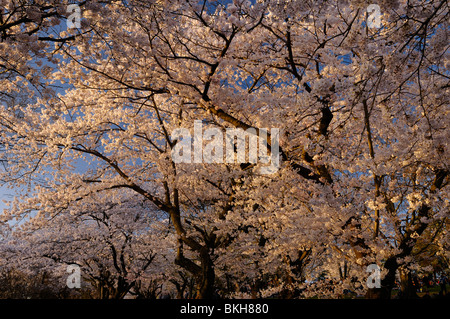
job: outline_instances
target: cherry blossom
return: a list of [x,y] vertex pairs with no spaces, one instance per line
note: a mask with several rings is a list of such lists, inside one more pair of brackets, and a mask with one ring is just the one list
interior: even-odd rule
[[[346,289],[371,297],[389,297],[399,271],[403,282],[411,280],[410,272],[427,271],[423,265],[435,255],[448,262],[449,99],[448,5],[446,1],[379,1],[381,28],[371,28],[367,22],[367,1],[237,1],[226,2],[162,0],[158,1],[86,1],[81,9],[83,16],[81,29],[59,30],[65,17],[60,0],[21,8],[12,27],[5,22],[15,2],[7,0],[0,20],[0,58],[1,81],[0,136],[2,169],[0,178],[5,184],[24,190],[2,215],[2,222],[12,227],[15,235],[22,236],[17,248],[33,245],[33,262],[39,263],[45,251],[59,261],[81,263],[95,253],[116,282],[136,285],[139,275],[162,282],[170,294],[185,298],[185,288],[192,283],[195,297],[279,297],[341,296]],[[171,155],[178,141],[171,138],[175,129],[193,129],[195,121],[202,121],[204,129],[250,129],[275,128],[280,130],[279,169],[271,174],[261,174],[262,163],[175,163]],[[138,254],[156,257],[145,270],[128,250],[127,258],[133,259],[121,274],[111,253],[96,254],[109,248],[106,237],[125,230],[133,234],[129,249]],[[368,289],[366,266],[373,264],[381,266],[381,287]],[[84,246],[63,246],[88,237],[84,254],[74,252]],[[90,222],[111,215],[108,230]],[[98,276],[98,267],[85,276]],[[150,223],[141,216],[156,216]]]

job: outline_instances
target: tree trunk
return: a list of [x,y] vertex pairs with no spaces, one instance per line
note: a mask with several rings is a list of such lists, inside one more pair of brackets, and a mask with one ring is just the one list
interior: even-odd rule
[[197,292],[196,299],[209,299],[213,298],[214,294],[214,290],[215,274],[214,266],[210,256],[208,246],[203,246],[200,252],[201,264],[201,274],[199,277],[198,289]]
[[385,277],[381,281],[381,288],[372,288],[367,291],[366,298],[373,299],[390,299],[392,290],[395,284],[395,275],[397,270],[399,266],[397,262],[397,258],[398,257],[394,256],[387,259],[383,267],[388,270],[388,272]]
[[409,299],[418,298],[416,291],[416,288],[413,283],[412,279],[411,272],[405,269],[399,269],[401,289],[399,293],[400,295],[399,297],[403,299]]

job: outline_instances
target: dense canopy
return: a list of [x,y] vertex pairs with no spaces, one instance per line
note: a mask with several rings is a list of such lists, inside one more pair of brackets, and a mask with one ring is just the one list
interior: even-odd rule
[[[170,0],[82,1],[67,11],[68,0],[0,0],[0,182],[18,194],[0,216],[0,271],[9,276],[47,276],[49,291],[102,298],[124,298],[127,294],[145,298],[170,297],[279,297],[283,298],[338,297],[348,292],[369,297],[390,297],[397,280],[401,284],[401,296],[415,296],[413,278],[449,269],[449,96],[450,80],[449,3],[444,0],[381,0],[374,4],[365,0],[220,1]],[[259,145],[259,152],[279,155],[279,169],[264,174],[265,161],[209,161],[175,162],[172,152],[179,141],[171,133],[180,128],[192,133],[196,122],[205,130],[241,129],[260,136],[263,128],[280,130],[275,153],[272,138]],[[82,289],[65,289],[66,266],[74,263],[81,267]],[[381,287],[369,287],[367,266],[374,264],[381,268]],[[203,135],[203,158],[209,142]]]

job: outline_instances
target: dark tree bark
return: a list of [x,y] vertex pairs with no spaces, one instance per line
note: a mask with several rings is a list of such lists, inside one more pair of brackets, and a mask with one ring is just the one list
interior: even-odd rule
[[196,299],[212,299],[214,295],[215,272],[213,263],[211,259],[208,247],[204,246],[200,252],[201,264],[201,273],[199,277],[198,291],[197,292]]

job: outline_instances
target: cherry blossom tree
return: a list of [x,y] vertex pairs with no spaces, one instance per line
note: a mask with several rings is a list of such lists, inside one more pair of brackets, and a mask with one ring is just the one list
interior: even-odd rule
[[[367,1],[216,1],[126,1],[84,1],[81,28],[26,40],[41,55],[54,59],[48,72],[36,72],[48,94],[33,94],[34,100],[25,105],[5,106],[0,111],[2,158],[6,166],[1,180],[16,185],[29,185],[34,190],[15,201],[3,215],[4,220],[33,219],[36,212],[51,224],[56,216],[65,216],[82,201],[91,201],[111,191],[133,192],[143,198],[151,211],[158,211],[171,221],[166,227],[176,239],[174,263],[194,278],[197,298],[211,297],[221,287],[223,296],[248,294],[256,297],[277,294],[292,297],[320,294],[339,295],[345,289],[357,290],[369,297],[389,297],[399,271],[406,296],[409,279],[431,244],[447,261],[448,233],[448,98],[449,80],[448,23],[449,9],[446,1],[380,1],[380,27],[372,25]],[[205,128],[240,128],[261,135],[261,129],[275,127],[281,130],[279,153],[282,167],[274,174],[260,174],[261,163],[174,163],[171,152],[179,141],[170,136],[178,128],[192,129],[195,120],[202,120]],[[368,289],[366,267],[374,263],[382,267],[381,287]],[[20,49],[20,40],[10,36],[0,55],[4,57],[13,48]],[[27,47],[26,65],[36,60]],[[47,90],[58,84],[65,84],[61,92]],[[4,77],[7,87],[14,88],[13,79]],[[321,279],[325,273],[333,290]],[[267,152],[273,141],[268,137]],[[45,26],[37,25],[45,33]]]
[[[122,298],[128,293],[139,293],[147,288],[148,284],[157,280],[162,285],[161,277],[171,273],[167,270],[172,263],[170,252],[174,250],[174,241],[170,239],[171,235],[167,230],[167,222],[160,218],[157,212],[152,212],[144,202],[125,193],[110,192],[107,200],[99,196],[93,196],[82,202],[78,202],[55,216],[50,220],[42,214],[38,213],[22,225],[8,241],[8,249],[3,249],[5,261],[17,269],[37,269],[53,274],[58,274],[63,279],[68,276],[66,271],[68,265],[78,265],[83,278],[83,288],[93,291],[91,296],[99,298]],[[61,280],[59,286],[65,286],[67,280]]]

